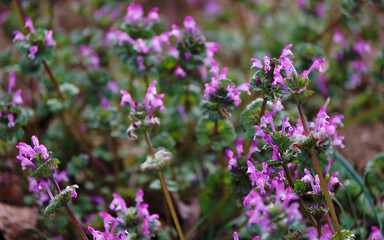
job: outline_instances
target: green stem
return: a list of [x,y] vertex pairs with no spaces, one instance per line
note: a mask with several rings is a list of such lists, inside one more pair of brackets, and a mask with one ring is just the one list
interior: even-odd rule
[[[179,221],[177,217],[176,211],[172,202],[172,200],[168,189],[165,180],[164,176],[162,171],[159,171],[158,174],[165,197],[170,211],[179,236],[180,240],[185,240]],[[151,142],[147,133],[145,132],[144,134],[146,142],[148,146],[152,158],[155,158],[155,156],[153,148]]]
[[[320,181],[321,188],[323,189],[323,193],[326,201],[329,208],[332,219],[335,226],[336,230],[339,240],[343,240],[343,238],[334,207],[328,191],[327,187],[317,156],[313,147],[310,150],[311,157],[316,171]],[[308,128],[302,107],[301,103],[298,104],[298,109],[300,117],[305,133],[306,136],[309,136],[310,133]]]
[[[110,172],[108,168],[100,161],[94,156],[90,148],[88,147],[87,142],[88,142],[85,137],[80,128],[80,126],[77,120],[79,118],[76,118],[71,109],[72,108],[67,108],[67,112],[71,119],[76,131],[78,136],[78,140],[85,150],[89,156],[93,165],[99,172],[103,172],[109,174],[110,176]],[[52,70],[47,63],[46,60],[43,60],[43,65],[45,70],[49,76],[50,79],[53,85],[61,100],[65,101],[65,98],[61,91],[58,83],[56,79],[53,74]],[[24,27],[25,25],[25,19],[26,15],[21,6],[18,0],[13,0],[13,2],[18,13],[20,22],[22,24],[24,33],[27,34],[29,31],[29,29]]]
[[18,0],[13,0],[14,7],[16,8],[18,17],[23,29],[24,33],[28,34],[29,32],[29,28],[25,28],[25,21],[26,15],[21,6]]
[[[88,240],[88,238],[82,228],[80,223],[77,219],[68,203],[67,203],[65,207],[69,215],[71,220],[76,227],[81,236],[83,240]],[[58,184],[56,180],[52,175],[50,178],[50,179],[53,184],[55,189],[58,195],[59,193],[60,195],[61,190],[59,185]]]
[[230,188],[226,193],[222,200],[220,202],[218,206],[206,223],[203,227],[201,231],[193,238],[195,240],[200,239],[202,235],[206,232],[214,221],[218,217],[222,210],[223,209],[230,198],[232,194],[232,188]]
[[[92,163],[96,170],[100,173],[111,175],[110,170],[100,161],[94,155],[92,151],[88,145],[87,142],[89,142],[84,134],[81,130],[80,125],[78,121],[78,117],[76,117],[71,108],[67,108],[66,111],[70,118],[75,129],[77,137],[77,139],[85,150],[90,158]],[[65,101],[65,98],[61,90],[58,82],[53,74],[52,70],[46,61],[47,60],[43,60],[43,64],[44,68],[48,75],[57,93],[62,101]]]

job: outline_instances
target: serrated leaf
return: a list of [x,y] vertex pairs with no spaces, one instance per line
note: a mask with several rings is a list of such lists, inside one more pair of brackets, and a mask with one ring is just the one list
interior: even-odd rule
[[32,176],[35,177],[40,177],[46,179],[52,176],[52,174],[56,172],[57,167],[58,169],[58,164],[61,162],[56,158],[50,158],[42,164],[33,172]]

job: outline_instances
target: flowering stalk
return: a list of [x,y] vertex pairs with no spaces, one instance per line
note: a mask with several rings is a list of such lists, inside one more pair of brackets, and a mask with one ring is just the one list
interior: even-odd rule
[[[95,168],[99,171],[110,175],[110,170],[101,162],[96,158],[87,144],[87,140],[80,128],[80,124],[74,114],[70,108],[67,108],[66,110],[71,119],[76,131],[77,137],[78,140],[89,156]],[[52,83],[61,100],[66,100],[55,77],[53,74],[52,70],[46,61],[47,60],[43,60],[42,62],[45,70],[49,76]],[[13,0],[18,13],[21,16],[26,16],[20,4],[17,0]],[[28,26],[23,29],[26,34],[28,34],[32,26]],[[20,18],[20,21],[23,26],[26,26],[25,18],[23,19]],[[29,23],[32,24],[32,22]]]
[[[319,177],[321,187],[323,190],[324,196],[330,211],[333,222],[336,228],[337,235],[340,240],[343,240],[343,238],[339,224],[337,218],[333,204],[329,194],[325,180],[323,176],[319,162],[316,154],[313,147],[310,150],[311,157],[313,161],[317,174]],[[304,114],[301,103],[298,103],[298,109],[301,121],[302,122],[306,137],[307,135],[308,137],[310,133],[308,128]]]
[[[65,207],[69,215],[71,220],[75,225],[83,240],[88,240],[88,238],[82,228],[81,225],[77,219],[68,203],[67,203]],[[50,178],[50,179],[53,184],[55,189],[58,195],[59,193],[60,195],[61,190],[59,185],[58,184],[56,180],[52,175]]]
[[[173,204],[172,201],[169,191],[166,184],[164,176],[162,171],[159,171],[158,174],[161,184],[167,203],[169,208],[175,225],[179,236],[180,240],[184,240],[185,238],[183,233]],[[146,131],[144,134],[146,142],[148,146],[150,152],[153,159],[156,159],[155,155],[151,142],[147,133]]]

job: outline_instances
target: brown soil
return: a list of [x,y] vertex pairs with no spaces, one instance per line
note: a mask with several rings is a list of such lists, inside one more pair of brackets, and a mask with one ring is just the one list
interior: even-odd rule
[[358,172],[363,172],[367,162],[373,158],[378,154],[384,152],[384,120],[379,120],[374,123],[370,124],[360,124],[362,123],[348,125],[338,131],[339,135],[345,136],[344,142],[345,148],[340,151],[345,157],[347,159],[354,165]]

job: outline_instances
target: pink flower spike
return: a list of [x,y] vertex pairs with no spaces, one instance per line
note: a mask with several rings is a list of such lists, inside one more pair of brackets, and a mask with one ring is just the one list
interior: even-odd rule
[[274,102],[272,113],[273,116],[276,112],[276,110],[279,110],[280,111],[284,109],[284,106],[282,105],[280,100],[277,100],[275,104]]
[[236,143],[237,158],[238,157],[239,159],[244,151],[243,150],[243,145],[242,140],[243,139],[239,138]]
[[303,77],[308,79],[308,75],[315,69],[319,69],[319,72],[324,72],[326,71],[322,68],[321,64],[326,60],[323,58],[319,58],[315,57],[314,60],[314,61],[310,68],[306,71],[304,71],[303,76]]
[[193,35],[194,37],[196,30],[196,23],[193,17],[191,16],[186,16],[184,22],[184,27],[185,25],[186,33],[189,35]]
[[261,150],[256,146],[258,146],[258,142],[256,140],[251,146],[249,150],[248,157],[247,155],[247,159],[248,161],[251,157],[253,153],[257,151],[257,152],[261,152]]
[[343,185],[339,180],[337,177],[337,176],[339,173],[340,172],[335,172],[330,179],[328,184],[327,187],[328,192],[332,186],[333,185],[337,183],[341,186]]
[[238,235],[238,233],[236,232],[234,232],[233,235],[234,240],[239,240]]
[[32,20],[30,19],[32,18],[26,17],[25,20],[25,27],[30,29],[30,32],[32,33],[36,32],[35,31]]
[[12,42],[14,42],[20,40],[24,40],[25,38],[25,36],[19,31],[13,31],[13,35],[15,35],[15,36]]
[[285,117],[283,120],[281,135],[282,136],[284,135],[285,131],[285,129],[290,127],[289,118],[290,117]]
[[14,115],[10,113],[10,114],[7,115],[7,118],[9,122],[8,121],[8,125],[7,123],[8,128],[12,128],[15,127],[14,116]]
[[160,22],[160,18],[158,14],[159,9],[160,8],[156,7],[152,9],[148,14],[146,18],[144,23],[145,25],[152,21],[155,21],[159,23]]
[[175,73],[176,77],[184,77],[182,78],[186,77],[186,72],[182,69],[180,65],[177,65],[175,68]]
[[23,102],[23,100],[21,96],[22,92],[21,88],[20,90],[19,88],[14,94],[13,96],[12,105],[15,106],[18,104],[22,104]]
[[53,46],[57,43],[53,40],[53,30],[48,30],[45,35],[45,41],[44,45],[47,46]]
[[128,92],[129,91],[123,90],[122,90],[119,92],[123,95],[121,99],[120,106],[124,106],[126,104],[124,103],[129,103],[132,108],[136,109],[136,106],[131,96]]
[[384,240],[384,238],[382,234],[379,229],[375,226],[372,226],[371,228],[372,232],[368,239],[369,240]]
[[32,46],[29,48],[30,52],[28,55],[28,59],[29,58],[33,60],[35,59],[35,55],[37,52],[38,51],[38,47],[36,46]]
[[285,56],[291,55],[294,59],[294,55],[290,49],[291,49],[292,45],[293,44],[290,44],[286,45],[281,54],[280,57],[282,56],[287,57]]
[[267,119],[267,122],[271,125],[272,129],[274,132],[276,131],[274,126],[272,113],[268,111],[267,111],[265,115]]
[[268,144],[272,147],[275,145],[269,134],[266,134],[264,137],[264,138]]
[[13,72],[10,74],[8,88],[8,93],[11,93],[14,86],[15,86],[16,74],[17,73]]
[[261,137],[264,138],[265,134],[263,130],[260,126],[256,125],[254,127],[256,128],[256,132],[254,136],[254,140],[257,140],[257,137]]
[[371,46],[371,42],[367,40],[368,41],[365,41],[361,39],[360,39],[356,41],[354,47],[353,45],[353,50],[360,55],[363,55],[365,52],[369,54],[370,55],[372,55]]
[[36,168],[36,167],[34,163],[29,159],[23,156],[19,155],[15,157],[17,158],[17,159],[21,161],[22,170],[25,171],[27,167],[28,166],[32,166],[35,170]]
[[347,49],[347,44],[340,30],[336,28],[334,30],[333,41],[335,44],[339,43],[344,47],[342,48]]
[[136,207],[139,207],[143,201],[143,198],[144,194],[142,189],[138,189],[137,193],[136,191],[136,196],[135,200],[136,204]]
[[267,56],[265,56],[264,59],[264,67],[265,65],[264,70],[265,71],[269,72],[271,70],[270,63],[270,58]]
[[234,89],[236,91],[245,91],[249,94],[247,95],[251,95],[251,93],[249,89],[250,87],[250,83],[249,82],[241,84]]
[[262,65],[260,61],[261,60],[259,60],[256,58],[252,58],[251,61],[253,62],[253,66],[252,64],[251,69],[255,67],[262,69],[263,66]]
[[125,21],[132,22],[134,26],[135,25],[138,23],[136,22],[142,20],[143,16],[143,9],[141,5],[140,4],[136,4],[133,2],[128,6],[126,15],[124,18]]

